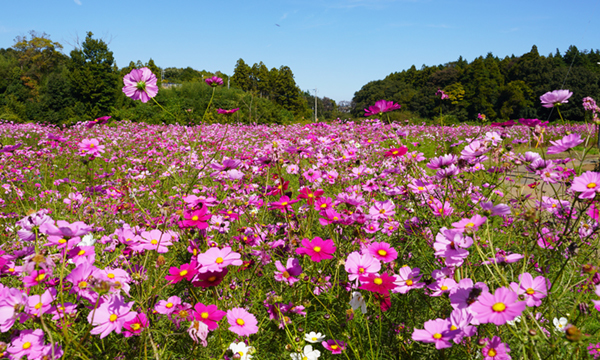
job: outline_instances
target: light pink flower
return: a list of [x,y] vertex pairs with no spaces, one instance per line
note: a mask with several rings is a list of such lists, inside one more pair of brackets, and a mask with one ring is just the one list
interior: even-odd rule
[[233,332],[239,336],[245,336],[253,334],[258,332],[257,320],[255,316],[246,310],[242,308],[233,308],[227,311],[227,319],[230,326],[229,330]]

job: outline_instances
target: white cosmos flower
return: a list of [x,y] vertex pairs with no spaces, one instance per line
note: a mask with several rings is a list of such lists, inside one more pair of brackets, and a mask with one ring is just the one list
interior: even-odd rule
[[562,317],[560,319],[556,318],[553,319],[553,323],[556,329],[557,330],[563,332],[564,332],[568,323],[568,321],[566,318]]
[[319,350],[313,350],[312,346],[307,344],[304,348],[302,353],[294,353],[290,354],[292,359],[295,360],[316,360],[320,357],[320,353],[321,354]]
[[316,333],[315,332],[311,332],[307,334],[305,334],[305,340],[311,343],[319,343],[325,340],[325,336],[323,336],[320,332]]
[[252,359],[252,355],[249,354],[255,351],[253,347],[248,347],[244,342],[240,342],[238,343],[231,343],[229,347],[229,348],[234,354],[239,354],[240,356],[240,360],[248,360]]
[[350,305],[355,312],[358,308],[360,308],[362,313],[364,314],[367,312],[366,307],[366,303],[361,293],[356,291],[352,293],[352,298],[350,301]]

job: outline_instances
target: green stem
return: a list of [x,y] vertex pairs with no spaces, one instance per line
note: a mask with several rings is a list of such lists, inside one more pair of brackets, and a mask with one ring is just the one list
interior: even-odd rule
[[153,101],[164,111],[170,115],[173,116],[174,119],[177,119],[177,117],[167,110],[154,99],[156,98],[152,98]]
[[214,98],[215,89],[217,88],[213,87],[213,89],[212,94],[207,107],[203,115],[201,122],[203,123],[206,115],[210,108],[211,103],[212,105],[213,96]]

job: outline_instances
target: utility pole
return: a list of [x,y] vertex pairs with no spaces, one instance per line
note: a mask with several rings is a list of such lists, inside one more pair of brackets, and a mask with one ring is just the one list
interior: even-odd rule
[[318,120],[317,115],[317,88],[314,89],[315,93],[315,107],[314,105],[315,113],[315,122],[319,121]]

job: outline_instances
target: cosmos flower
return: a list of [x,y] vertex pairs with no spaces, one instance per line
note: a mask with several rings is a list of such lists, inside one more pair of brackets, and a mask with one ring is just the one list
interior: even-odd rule
[[550,108],[563,104],[568,103],[568,99],[574,94],[568,90],[553,90],[555,91],[548,92],[539,97],[543,107]]
[[570,134],[557,141],[549,141],[553,146],[548,147],[547,154],[555,154],[563,152],[568,150],[584,142],[584,141],[579,134]]
[[336,247],[334,243],[331,239],[324,240],[319,237],[315,237],[313,240],[303,239],[302,242],[302,247],[296,249],[296,252],[301,255],[305,254],[310,256],[312,261],[317,262],[324,260],[333,258],[332,254],[336,251]]
[[510,285],[511,289],[519,295],[524,295],[527,306],[540,306],[542,302],[542,299],[546,297],[550,286],[550,281],[543,276],[539,276],[534,279],[530,273],[524,273],[519,276],[519,283],[513,282]]
[[208,330],[214,330],[218,328],[218,322],[224,317],[226,313],[218,309],[216,305],[212,304],[208,305],[208,306],[201,303],[197,303],[194,307],[193,313],[195,320],[202,322],[208,326]]
[[152,98],[156,96],[158,92],[157,79],[150,69],[145,67],[140,69],[134,69],[124,77],[123,81],[125,85],[122,89],[126,96],[127,96],[133,100],[140,100],[144,103],[148,102]]
[[371,116],[379,114],[381,116],[383,113],[391,111],[398,109],[402,106],[398,104],[394,104],[393,101],[380,100],[375,103],[375,105],[371,106],[367,109],[364,109],[365,113],[365,117]]
[[218,114],[230,115],[238,111],[240,109],[238,108],[228,110],[222,109],[219,108],[217,111]]
[[457,330],[451,330],[451,323],[447,319],[439,319],[431,320],[424,323],[424,329],[415,329],[412,335],[412,340],[428,343],[434,343],[437,350],[450,347],[452,346],[450,341],[455,337],[458,332]]
[[572,183],[571,188],[572,191],[580,193],[579,198],[582,199],[593,199],[596,193],[600,191],[600,173],[591,171],[587,171],[580,176],[575,177]]
[[492,323],[498,326],[505,324],[507,321],[512,320],[521,315],[526,306],[526,303],[522,301],[518,301],[518,295],[510,289],[503,287],[497,289],[493,295],[489,292],[485,292],[480,295],[477,301],[471,307],[472,311],[476,313],[475,318],[481,323]]
[[258,332],[257,321],[256,317],[243,308],[233,308],[227,311],[227,320],[230,325],[229,330],[233,332],[239,336],[245,336],[253,334]]
[[90,312],[88,316],[88,322],[94,326],[90,333],[93,334],[99,334],[101,339],[105,337],[113,331],[120,334],[125,323],[134,319],[138,315],[134,312],[131,312],[131,308],[135,302],[126,303],[120,295],[113,295],[107,299],[102,298],[102,299],[98,307]]
[[215,76],[205,79],[205,82],[212,87],[217,87],[215,86],[223,85],[223,80],[220,78],[216,76]]
[[507,344],[503,343],[498,336],[494,336],[491,340],[487,338],[483,339],[486,344],[482,351],[482,355],[484,356],[484,360],[507,360],[512,358],[506,353],[510,352],[510,349]]

